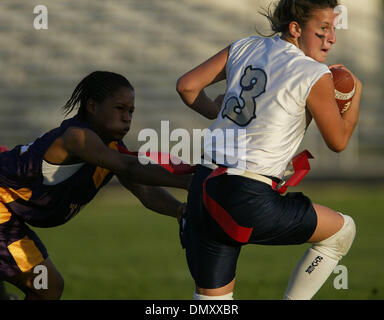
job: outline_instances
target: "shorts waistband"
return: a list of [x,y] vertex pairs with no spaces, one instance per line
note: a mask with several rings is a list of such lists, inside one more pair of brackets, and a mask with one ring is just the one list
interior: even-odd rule
[[[273,183],[272,179],[262,175],[249,171],[242,171],[230,168],[228,168],[227,173],[229,175],[237,175],[262,182],[267,184],[271,186],[272,188]],[[201,165],[213,170],[217,169],[218,167],[217,165],[212,163],[208,164],[202,163]]]

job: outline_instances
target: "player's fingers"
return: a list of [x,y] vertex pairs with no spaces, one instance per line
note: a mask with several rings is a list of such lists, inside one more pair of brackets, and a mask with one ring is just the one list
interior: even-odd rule
[[[350,70],[342,64],[337,64],[339,65],[335,65],[338,67],[331,67],[334,68],[339,68],[343,70],[347,71],[354,77],[355,77],[352,71]],[[330,67],[329,67],[330,69],[332,68]]]
[[333,64],[335,65],[331,65],[330,64],[329,69],[336,68],[340,68],[344,70],[349,72],[351,75],[355,83],[356,84],[360,84],[360,80],[355,76],[353,72],[342,64]]
[[329,69],[336,68],[344,68],[346,67],[342,64],[333,64],[328,66]]
[[355,75],[352,71],[344,66],[341,68],[349,72],[351,75],[354,81],[355,85],[359,85],[360,83],[360,81]]
[[187,207],[187,203],[181,203],[177,211],[177,215],[176,217],[179,224],[180,224],[182,218],[186,211]]

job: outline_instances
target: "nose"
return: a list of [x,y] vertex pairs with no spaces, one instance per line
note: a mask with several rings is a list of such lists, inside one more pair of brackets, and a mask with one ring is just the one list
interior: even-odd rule
[[333,28],[331,28],[331,30],[328,36],[328,42],[332,45],[334,45],[336,42],[336,36],[335,29]]
[[132,118],[132,114],[129,112],[124,112],[122,116],[122,121],[127,122],[131,122]]

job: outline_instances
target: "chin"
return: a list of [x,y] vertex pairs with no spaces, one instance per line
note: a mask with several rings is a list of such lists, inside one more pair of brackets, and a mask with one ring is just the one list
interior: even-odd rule
[[326,61],[326,57],[312,57],[314,60],[320,63],[324,63]]
[[319,59],[316,61],[323,63],[325,62],[328,56],[328,52],[326,55],[322,54],[324,55],[320,55]]
[[121,140],[125,137],[128,132],[128,131],[124,132],[123,132],[118,135],[116,135],[116,140]]
[[307,55],[316,61],[320,63],[324,63],[326,61],[328,54],[329,53],[325,53],[322,51],[320,52],[309,52]]

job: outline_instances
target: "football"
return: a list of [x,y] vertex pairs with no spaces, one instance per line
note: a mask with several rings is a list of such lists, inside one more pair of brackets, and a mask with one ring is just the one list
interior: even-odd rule
[[348,110],[355,92],[355,86],[353,78],[351,74],[347,71],[343,69],[339,68],[334,68],[330,69],[331,73],[332,73],[335,91],[335,98],[339,108],[341,114],[347,110]]

